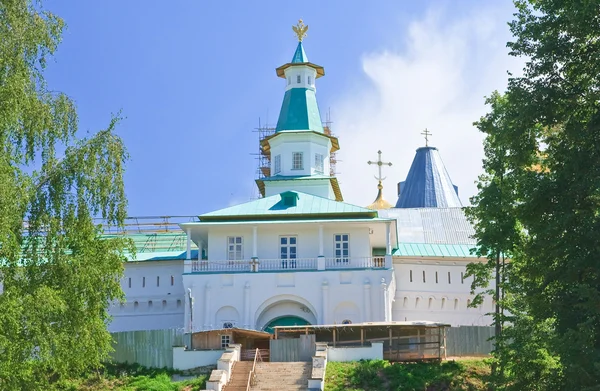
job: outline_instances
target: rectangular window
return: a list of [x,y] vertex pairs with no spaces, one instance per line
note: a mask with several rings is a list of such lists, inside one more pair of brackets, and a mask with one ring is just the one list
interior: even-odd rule
[[229,260],[243,260],[243,237],[228,237],[227,239],[228,243],[227,256]]
[[301,82],[301,75],[297,75],[297,84],[300,84]]
[[145,281],[146,283],[145,277],[143,277],[142,282],[142,287],[145,287]]
[[158,275],[156,278],[156,286],[159,287],[160,285],[160,278]]
[[295,170],[302,170],[303,168],[303,153],[301,152],[293,152],[293,162],[292,169]]
[[282,264],[282,268],[296,268],[297,250],[297,236],[280,236],[280,257]]
[[314,165],[316,173],[323,174],[324,170],[324,161],[323,156],[324,155],[316,153],[318,154],[315,154],[315,165]]
[[288,83],[286,84],[290,85],[291,83],[291,77],[288,77],[287,79]]
[[311,76],[308,76],[308,84],[311,85],[312,85],[312,81]]
[[461,284],[464,284],[464,274],[465,273],[461,272]]
[[130,289],[132,284],[132,280],[130,277],[128,280],[128,286]]
[[413,274],[412,270],[410,270],[409,275],[410,282],[413,282]]
[[280,173],[281,171],[281,155],[277,155],[274,157],[274,161],[273,163],[274,167],[273,174],[276,175]]
[[227,348],[230,343],[230,335],[221,335],[221,347],[222,349]]
[[438,273],[436,270],[435,275],[435,281],[437,285],[438,282]]
[[337,262],[349,263],[349,234],[334,234],[334,255]]
[[171,275],[171,286],[175,285],[174,284],[174,277],[175,276]]
[[448,272],[448,283],[451,284],[451,272]]
[[424,270],[423,270],[422,274],[423,278],[423,283],[427,282],[426,281],[426,274]]

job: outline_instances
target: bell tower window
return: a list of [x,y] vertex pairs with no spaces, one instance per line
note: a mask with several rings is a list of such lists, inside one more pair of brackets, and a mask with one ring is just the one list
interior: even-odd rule
[[303,170],[303,153],[301,152],[293,152],[293,162],[292,169],[295,170]]
[[324,162],[323,155],[318,153],[316,154],[315,155],[315,163],[314,168],[316,173],[323,174],[324,170]]
[[300,84],[301,82],[301,75],[297,75],[297,84]]
[[308,76],[308,84],[311,85],[312,85],[312,80],[311,76]]
[[273,174],[276,175],[280,173],[281,171],[281,155],[277,155],[274,157],[274,161],[273,163],[274,167],[273,170]]
[[287,79],[287,84],[290,85],[291,83],[291,77],[288,76]]

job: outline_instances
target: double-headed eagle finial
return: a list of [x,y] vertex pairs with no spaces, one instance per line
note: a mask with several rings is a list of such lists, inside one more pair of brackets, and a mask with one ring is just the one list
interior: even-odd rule
[[292,28],[294,32],[297,36],[299,41],[302,42],[305,36],[307,35],[308,25],[304,25],[303,21],[301,18],[296,26],[292,26]]

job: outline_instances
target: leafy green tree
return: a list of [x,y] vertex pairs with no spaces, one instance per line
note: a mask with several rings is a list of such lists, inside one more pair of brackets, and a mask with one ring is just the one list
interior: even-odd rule
[[[515,2],[517,9],[514,20],[509,25],[515,41],[508,43],[512,55],[527,58],[523,76],[511,78],[502,105],[492,105],[492,111],[486,118],[497,116],[503,119],[485,135],[499,146],[491,155],[504,161],[511,191],[512,207],[505,209],[507,221],[513,218],[520,237],[512,250],[504,303],[510,312],[503,345],[498,347],[500,361],[509,366],[510,379],[504,383],[508,388],[526,390],[590,390],[600,388],[600,265],[598,258],[600,233],[600,1],[532,0]],[[487,213],[481,204],[475,206],[479,219],[494,218],[493,210],[502,210],[502,204],[485,195],[494,206]],[[478,230],[478,240],[486,242],[485,236]]]
[[82,140],[77,135],[77,117],[74,103],[66,94],[49,90],[43,76],[45,65],[58,46],[64,26],[60,18],[45,10],[40,2],[24,0],[0,1],[0,283],[3,291],[0,297],[0,390],[25,390],[48,389],[48,384],[61,377],[69,376],[100,365],[110,350],[111,338],[105,326],[109,320],[107,309],[108,303],[123,298],[120,286],[125,251],[130,250],[127,242],[120,239],[102,240],[100,227],[94,224],[93,216],[102,217],[110,224],[121,225],[126,213],[126,202],[123,184],[124,163],[127,156],[122,142],[113,132],[119,118],[114,118],[106,129]]

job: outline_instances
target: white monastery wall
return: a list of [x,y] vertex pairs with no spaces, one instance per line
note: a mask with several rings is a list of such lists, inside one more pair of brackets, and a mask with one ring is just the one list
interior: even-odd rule
[[[391,270],[346,270],[342,271],[294,272],[270,272],[227,274],[187,274],[183,276],[184,286],[191,289],[194,300],[193,316],[194,320],[193,330],[222,328],[224,322],[231,322],[238,327],[262,329],[271,321],[280,317],[292,315],[302,318],[313,324],[331,324],[349,320],[353,323],[384,320],[384,288],[388,289],[392,276]],[[186,298],[185,312],[186,330],[190,327],[189,303]],[[383,278],[385,285],[381,284]]]
[[461,260],[404,260],[394,259],[394,271],[396,279],[396,288],[395,299],[392,306],[392,320],[403,321],[428,320],[448,323],[454,326],[463,325],[489,325],[492,321],[491,316],[485,314],[494,311],[494,304],[491,297],[486,297],[483,304],[478,308],[467,308],[474,296],[469,293],[473,277],[465,278],[467,261]]
[[120,282],[127,301],[122,304],[117,303],[110,306],[109,312],[114,317],[108,328],[110,332],[137,330],[143,330],[177,328],[183,327],[184,301],[184,293],[182,281],[183,261],[147,261],[143,262],[129,262],[125,264],[124,276]]

